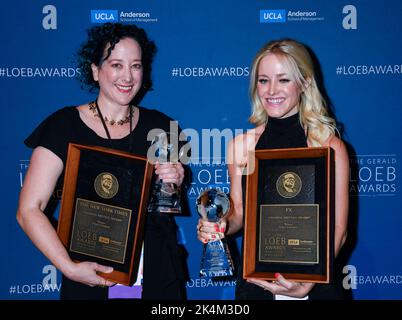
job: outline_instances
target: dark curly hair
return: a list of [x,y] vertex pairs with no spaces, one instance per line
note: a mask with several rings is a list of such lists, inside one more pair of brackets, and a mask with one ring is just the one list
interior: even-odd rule
[[[152,61],[156,52],[156,47],[153,41],[149,40],[145,30],[134,25],[126,25],[119,23],[106,23],[101,25],[90,28],[87,32],[88,36],[88,40],[80,48],[77,54],[77,65],[81,72],[77,77],[82,84],[82,88],[88,88],[91,93],[100,87],[98,82],[93,79],[91,65],[93,62],[96,66],[100,66],[108,58],[118,42],[124,38],[130,38],[136,40],[141,48],[142,53],[143,75],[143,82],[142,87],[136,96],[136,100],[142,98],[148,90],[152,89],[151,70]],[[104,57],[105,48],[110,44],[105,57]]]

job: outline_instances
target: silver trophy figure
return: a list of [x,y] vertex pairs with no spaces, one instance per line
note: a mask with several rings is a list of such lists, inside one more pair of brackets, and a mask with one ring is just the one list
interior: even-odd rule
[[[148,212],[171,213],[181,213],[181,207],[180,202],[181,196],[180,189],[175,183],[166,183],[159,179],[157,179],[153,187],[148,207]],[[152,143],[156,151],[156,160],[160,163],[177,163],[179,160],[179,145],[177,135],[167,132],[163,132],[155,137]]]
[[[205,244],[204,245],[202,258],[201,262],[200,273],[201,276],[217,277],[224,276],[233,276],[233,263],[225,237],[221,239],[212,240]],[[211,189],[205,191],[198,196],[196,203],[196,207],[199,215],[203,220],[207,220],[211,222],[218,222],[228,214],[230,209],[230,199],[225,193],[216,189]]]

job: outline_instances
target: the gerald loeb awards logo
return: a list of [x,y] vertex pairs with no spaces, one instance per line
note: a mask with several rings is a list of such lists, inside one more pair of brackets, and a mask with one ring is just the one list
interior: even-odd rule
[[98,175],[95,180],[94,185],[95,190],[97,194],[101,197],[105,199],[109,199],[113,197],[117,194],[119,188],[119,184],[117,178],[112,174],[107,172],[103,172]]
[[302,183],[300,178],[299,175],[294,172],[284,172],[278,179],[276,183],[276,187],[278,192],[282,197],[287,198],[292,198],[298,195],[302,187]]

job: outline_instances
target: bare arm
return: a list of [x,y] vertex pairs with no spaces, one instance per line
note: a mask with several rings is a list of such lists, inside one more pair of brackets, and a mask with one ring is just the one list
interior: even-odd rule
[[63,170],[63,163],[56,155],[46,148],[38,147],[33,152],[29,166],[20,195],[19,204],[17,214],[17,220],[23,230],[39,250],[64,274],[70,279],[90,285],[110,285],[114,283],[110,282],[105,283],[105,280],[97,275],[96,272],[112,272],[111,268],[88,262],[82,263],[74,263],[70,258],[67,252],[50,222],[43,212],[46,207],[57,181]]
[[247,152],[242,144],[246,141],[246,137],[243,134],[230,141],[228,145],[227,156],[227,163],[230,180],[230,196],[232,203],[232,209],[228,219],[227,234],[233,234],[239,231],[243,226],[243,191],[242,180],[243,168],[245,167],[247,159]]
[[335,157],[335,239],[334,243],[335,255],[336,257],[346,240],[347,234],[347,227],[349,207],[349,160],[346,148],[343,142],[335,136],[330,141],[330,147],[334,149]]

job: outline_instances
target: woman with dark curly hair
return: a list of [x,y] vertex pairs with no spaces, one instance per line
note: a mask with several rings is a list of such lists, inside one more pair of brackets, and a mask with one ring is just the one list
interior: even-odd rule
[[[34,149],[19,200],[17,219],[22,228],[37,247],[63,274],[60,299],[106,299],[108,295],[108,287],[115,284],[99,276],[98,272],[107,273],[114,271],[111,267],[88,261],[78,263],[72,260],[59,238],[47,215],[48,203],[54,190],[61,190],[63,183],[63,173],[66,162],[68,143],[74,143],[107,147],[146,156],[150,143],[147,139],[148,132],[156,127],[168,132],[171,119],[162,113],[138,106],[138,102],[151,87],[151,65],[156,48],[153,42],[149,40],[144,30],[133,25],[128,25],[107,23],[88,30],[88,40],[78,51],[78,65],[81,69],[80,80],[90,91],[99,90],[97,100],[77,106],[64,107],[51,115],[37,127],[25,141],[26,146]],[[181,299],[185,298],[184,283],[184,274],[179,247],[177,243],[174,216],[148,213],[145,229],[143,265],[143,299]],[[167,183],[182,184],[184,176],[184,170],[181,164],[165,164],[155,164],[155,176]]]

